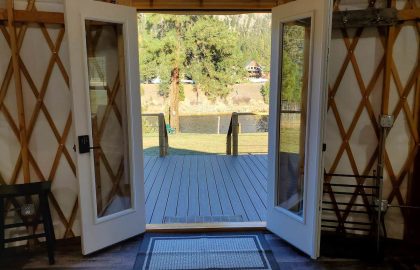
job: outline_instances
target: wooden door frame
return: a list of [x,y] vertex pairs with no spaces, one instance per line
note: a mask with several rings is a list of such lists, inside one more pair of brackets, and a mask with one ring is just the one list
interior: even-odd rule
[[211,232],[218,232],[251,231],[267,231],[266,222],[216,222],[214,223],[196,223],[162,224],[146,224],[146,232],[174,233]]
[[[413,172],[410,176],[409,187],[407,193],[407,205],[416,207],[420,207],[420,152],[419,150],[413,163]],[[405,227],[404,239],[416,244],[420,244],[420,232],[418,229],[420,226],[420,209],[408,209],[407,213],[407,218],[406,222]],[[418,122],[418,129],[420,134],[420,116]],[[416,94],[420,96],[420,92]]]

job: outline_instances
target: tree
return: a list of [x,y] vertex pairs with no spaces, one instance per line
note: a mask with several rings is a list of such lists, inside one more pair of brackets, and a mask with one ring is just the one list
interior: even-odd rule
[[224,23],[230,28],[237,33],[239,37],[237,45],[241,53],[240,57],[241,57],[240,61],[242,66],[246,66],[250,61],[255,60],[264,68],[264,72],[270,72],[271,39],[271,14],[242,14],[244,15],[220,16]]
[[212,16],[202,16],[186,33],[185,45],[188,56],[186,66],[188,71],[197,83],[200,88],[210,100],[214,100],[218,97],[224,98],[229,94],[231,87],[242,75],[243,67],[238,62],[240,53],[236,45],[238,41],[237,34],[231,30],[221,21]]
[[235,51],[236,35],[219,20],[212,16],[196,16],[151,14],[141,16],[139,26],[140,38],[140,67],[142,79],[146,81],[157,77],[161,78],[160,93],[170,99],[170,126],[179,129],[179,104],[181,91],[180,86],[180,78],[187,76],[191,77],[210,99],[214,99],[219,96],[224,98],[229,92],[229,88],[237,79],[237,70],[242,68],[236,66]]
[[[246,76],[245,66],[250,60],[255,60],[263,66],[265,72],[270,72],[271,38],[271,14],[223,15],[214,16],[206,15],[179,15],[143,14],[139,16],[140,50],[140,67],[142,80],[146,81],[157,77],[161,79],[160,94],[170,99],[170,125],[179,129],[178,107],[183,95],[180,80],[186,76],[196,82],[195,89],[201,89],[210,100],[227,97],[232,85]],[[286,26],[283,43],[284,47],[283,62],[283,86],[282,98],[290,102],[299,102],[301,97],[304,57],[303,49],[304,39],[304,27],[290,24]],[[261,93],[267,102],[270,90],[265,86]]]
[[301,77],[299,71],[299,66],[293,61],[288,53],[283,53],[282,76],[282,93],[281,99],[290,102],[296,102],[300,100],[301,88]]
[[305,43],[305,28],[298,25],[286,25],[284,29],[283,40],[282,78],[282,100],[285,100],[289,102],[300,102],[303,83],[304,54],[303,47]]
[[159,77],[162,82],[160,86],[160,90],[162,94],[169,97],[170,101],[170,125],[179,130],[179,126],[180,74],[185,71],[183,70],[187,55],[186,55],[183,40],[185,36],[185,29],[187,29],[197,20],[197,16],[150,14],[152,15],[143,15],[142,19],[140,31],[142,38],[140,41],[140,69],[143,80],[149,80],[153,78]]
[[270,84],[267,82],[263,84],[260,89],[260,94],[262,95],[264,102],[264,103],[269,104],[269,98],[270,88]]

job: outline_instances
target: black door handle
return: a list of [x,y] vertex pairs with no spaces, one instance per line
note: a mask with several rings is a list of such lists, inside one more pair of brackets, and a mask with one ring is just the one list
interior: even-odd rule
[[81,135],[83,136],[78,136],[79,148],[79,153],[81,154],[88,153],[92,150],[97,149],[101,149],[101,146],[90,146],[90,140],[88,135]]

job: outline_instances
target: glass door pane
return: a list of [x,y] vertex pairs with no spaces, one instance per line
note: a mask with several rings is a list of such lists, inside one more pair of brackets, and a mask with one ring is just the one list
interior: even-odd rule
[[305,183],[304,179],[305,175],[305,155],[307,128],[308,95],[309,67],[310,62],[311,18],[306,18],[284,23],[282,24],[281,47],[282,52],[281,67],[281,98],[280,125],[279,174],[277,178],[277,206],[285,209],[299,216],[303,217],[303,206]]
[[132,208],[132,192],[130,184],[129,153],[125,78],[123,24],[86,20],[85,24],[86,34],[86,46],[88,70],[89,94],[94,165],[94,177],[96,192],[96,204],[97,218],[99,218]]

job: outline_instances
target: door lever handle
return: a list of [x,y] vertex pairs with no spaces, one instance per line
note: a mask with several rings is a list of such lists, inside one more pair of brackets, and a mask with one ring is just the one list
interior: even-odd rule
[[101,146],[90,146],[89,137],[88,135],[81,135],[83,136],[78,136],[79,148],[79,153],[81,154],[88,153],[92,150],[97,149],[101,149]]

